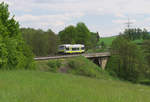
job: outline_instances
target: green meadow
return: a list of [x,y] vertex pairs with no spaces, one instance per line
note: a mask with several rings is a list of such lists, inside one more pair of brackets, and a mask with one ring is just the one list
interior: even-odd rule
[[117,36],[112,36],[114,37],[106,37],[100,38],[100,41],[98,43],[99,46],[101,43],[102,42],[104,42],[106,46],[111,46],[111,45],[113,41],[116,37]]
[[[108,37],[100,38],[100,42],[99,40],[98,45],[102,44],[101,43],[101,42],[105,42],[103,43],[108,47],[110,47],[114,39],[116,39],[117,36],[111,36],[113,37]],[[133,43],[137,43],[138,44],[143,42],[145,40],[141,39],[137,39],[139,40],[134,40]]]
[[53,73],[49,72],[31,71],[1,71],[0,74],[0,102],[150,102],[150,87],[136,84],[109,79],[96,79],[87,77],[77,76],[69,74]]

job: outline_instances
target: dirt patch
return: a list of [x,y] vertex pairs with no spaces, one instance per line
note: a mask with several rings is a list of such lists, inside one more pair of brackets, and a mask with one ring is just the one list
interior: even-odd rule
[[67,60],[63,60],[62,62],[62,66],[59,68],[58,72],[65,73],[67,73],[69,69],[69,66],[67,64]]

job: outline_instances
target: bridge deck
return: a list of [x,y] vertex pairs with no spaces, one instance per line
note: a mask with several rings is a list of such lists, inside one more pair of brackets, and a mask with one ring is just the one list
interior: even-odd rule
[[92,53],[82,54],[68,55],[52,56],[46,57],[37,57],[33,59],[36,60],[45,60],[56,59],[69,58],[79,56],[83,56],[87,58],[91,58],[102,57],[109,57],[110,55],[110,53],[109,52],[105,52],[103,53]]

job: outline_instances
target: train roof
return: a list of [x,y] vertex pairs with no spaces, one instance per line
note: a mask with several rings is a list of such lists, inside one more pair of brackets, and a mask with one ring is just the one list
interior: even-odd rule
[[82,44],[61,44],[63,45],[58,45],[60,46],[71,47],[69,46],[74,47],[84,47],[84,45]]

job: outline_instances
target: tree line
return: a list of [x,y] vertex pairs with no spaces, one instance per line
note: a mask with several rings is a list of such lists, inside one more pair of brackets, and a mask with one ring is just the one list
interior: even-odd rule
[[120,33],[120,34],[125,36],[127,39],[134,40],[141,39],[145,40],[150,39],[150,34],[146,29],[134,28],[132,29],[124,29],[126,30],[122,33]]
[[21,28],[21,30],[23,37],[26,42],[31,48],[35,56],[44,56],[53,55],[57,54],[58,46],[58,45],[63,44],[84,44],[86,46],[86,50],[88,49],[95,48],[99,39],[99,34],[94,32],[90,32],[86,25],[84,23],[80,22],[81,23],[78,23],[76,27],[72,26],[72,25],[67,27],[63,30],[56,34],[51,30],[44,31],[40,29],[26,28]]
[[58,36],[51,30],[50,29],[46,31],[44,31],[40,29],[37,30],[32,28],[21,28],[22,35],[27,44],[29,45],[36,57],[37,56],[43,56],[54,55],[57,51],[57,47],[59,42],[58,40]]

